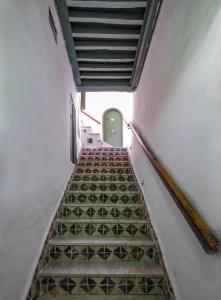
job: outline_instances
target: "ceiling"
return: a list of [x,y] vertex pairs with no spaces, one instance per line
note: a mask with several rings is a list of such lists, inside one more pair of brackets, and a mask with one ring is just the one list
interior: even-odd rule
[[131,91],[135,90],[137,86],[156,22],[162,0],[131,0],[127,1],[121,0],[55,0],[61,23],[69,57],[73,68],[73,72],[78,91]]

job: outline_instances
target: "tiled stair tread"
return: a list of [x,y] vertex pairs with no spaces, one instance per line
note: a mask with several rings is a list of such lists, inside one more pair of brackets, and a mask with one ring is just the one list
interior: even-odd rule
[[65,193],[69,194],[73,194],[78,193],[83,194],[81,193],[88,194],[92,194],[92,193],[96,195],[97,194],[118,194],[116,195],[121,194],[140,194],[139,191],[88,191],[90,190],[85,191],[73,190],[69,190]]
[[127,220],[129,219],[107,219],[109,218],[101,219],[62,219],[58,218],[57,220],[56,218],[56,222],[61,223],[80,223],[101,224],[105,223],[112,224],[148,224],[148,220],[133,219]]
[[[130,169],[130,172],[133,173],[130,167],[93,167],[93,169],[104,169],[108,171],[111,169],[124,169],[122,170],[126,169]],[[85,166],[78,166],[77,164],[76,168],[79,169],[87,170],[88,168],[87,166],[83,167]]]
[[[123,173],[118,173],[114,172],[116,173],[110,172],[105,173],[103,172],[90,172],[92,173],[82,172],[76,171],[75,175],[80,176],[107,176],[121,176],[119,175],[126,176],[133,176],[133,173],[124,173],[122,172]],[[74,178],[72,178],[71,181],[74,181]],[[136,182],[134,181],[136,180],[132,181],[130,182]]]
[[123,168],[121,167],[129,168],[129,162],[123,161],[91,161],[87,163],[85,161],[81,161],[78,163],[78,167],[91,167],[95,168],[98,167],[102,168],[106,167],[113,168]]
[[[93,162],[91,161],[96,162],[129,162],[128,156],[124,155],[123,156],[117,155],[118,156],[110,155],[112,156],[106,155],[100,155],[96,157],[98,157],[102,159],[102,158],[106,158],[108,160],[102,160],[96,159],[95,155],[94,157],[90,155],[86,156],[81,156],[79,160],[79,162],[83,162],[81,161],[88,162]],[[89,158],[91,159],[86,159]]]
[[163,269],[158,265],[152,261],[148,262],[148,264],[143,262],[135,261],[121,261],[120,263],[115,261],[95,262],[90,261],[82,262],[67,262],[69,263],[53,261],[48,263],[39,273],[40,276],[64,276],[68,275],[75,276],[140,276],[163,277],[164,273]]
[[129,180],[124,181],[116,180],[112,181],[108,180],[73,180],[69,183],[76,183],[80,184],[82,183],[93,184],[91,183],[102,184],[102,183],[111,184],[115,183],[118,184],[130,184],[136,182],[134,181],[127,181]]
[[85,184],[83,183],[90,184],[94,184],[92,183],[99,184],[104,184],[102,183],[107,184],[126,184],[128,185],[133,184],[136,182],[134,181],[108,181],[102,180],[104,181],[99,180],[95,181],[97,180],[91,181],[79,180],[79,181],[77,180],[73,180],[69,183],[74,184],[74,183],[77,184]]
[[60,206],[63,207],[83,207],[81,208],[89,207],[87,208],[91,207],[95,208],[98,207],[102,207],[107,208],[111,207],[115,208],[122,208],[126,207],[131,208],[138,208],[138,207],[142,208],[145,206],[142,204],[134,204],[122,203],[124,204],[112,203],[107,204],[105,203],[99,203],[101,204],[92,203],[91,205],[87,203],[88,204],[76,203],[64,203]]
[[[119,175],[128,176],[132,176],[133,174],[132,172],[128,172],[126,173],[122,171],[123,172],[116,172],[110,171],[108,170],[105,174],[102,170],[102,173],[101,170],[98,170],[98,172],[90,171],[92,172],[87,172],[84,170],[82,171],[84,172],[82,172],[78,170],[76,170],[75,175],[80,176],[89,176],[87,175],[92,176],[92,175],[97,176],[121,176]],[[126,169],[125,167],[124,169]]]
[[50,240],[49,241],[49,245],[61,246],[62,245],[85,246],[96,246],[94,245],[103,246],[113,246],[117,245],[122,246],[154,246],[154,242],[146,238],[142,238],[130,237],[131,238],[125,237],[100,237],[102,238],[96,237],[88,237],[86,238],[76,238],[72,239],[64,238],[54,238]]
[[[97,147],[93,149],[95,149],[94,151],[103,151],[101,150],[106,151],[114,151],[112,150],[121,151],[125,151],[128,149],[125,147],[120,147],[122,148],[117,147],[113,147],[112,146],[108,147]],[[84,150],[89,151],[93,151],[91,148],[90,148],[85,147],[81,149],[84,151]],[[83,127],[90,128],[90,126],[89,126],[85,126]]]
[[120,148],[118,147],[99,147],[95,148],[82,148],[82,153],[83,151],[96,152],[118,152],[116,153],[121,152],[126,152],[127,154],[127,148],[125,147]]
[[167,299],[163,296],[155,295],[83,295],[83,297],[78,295],[43,295],[36,299],[39,300],[81,300],[79,299],[88,300],[165,300]]

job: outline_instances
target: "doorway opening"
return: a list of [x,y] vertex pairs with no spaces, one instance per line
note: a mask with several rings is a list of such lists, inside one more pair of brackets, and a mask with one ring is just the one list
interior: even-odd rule
[[77,152],[76,135],[76,111],[72,96],[71,94],[70,97],[70,157],[72,162],[75,163],[76,163],[77,159]]
[[114,108],[109,108],[111,109],[106,110],[103,115],[103,122],[102,126],[103,132],[103,140],[107,143],[114,147],[122,147],[123,145],[123,119],[122,114],[118,109]]

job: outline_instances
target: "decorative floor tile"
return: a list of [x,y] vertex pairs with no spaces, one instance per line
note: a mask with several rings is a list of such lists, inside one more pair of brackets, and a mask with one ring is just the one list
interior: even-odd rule
[[[66,297],[88,299],[87,294],[91,297],[97,296],[96,300],[115,299],[115,296],[130,300],[133,295],[133,300],[143,296],[159,296],[161,300],[176,300],[164,266],[161,251],[139,188],[129,161],[127,150],[123,148],[98,148],[96,149],[83,149],[74,173],[71,177],[61,204],[50,229],[46,243],[38,264],[27,300],[35,300],[41,295],[54,296],[58,300]],[[68,271],[71,265],[79,267],[75,273]],[[131,271],[124,271],[123,265],[129,267]],[[99,269],[99,263],[103,266]]]

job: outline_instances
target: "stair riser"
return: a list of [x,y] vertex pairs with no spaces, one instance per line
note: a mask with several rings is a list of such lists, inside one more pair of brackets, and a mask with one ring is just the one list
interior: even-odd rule
[[127,183],[131,182],[135,182],[135,178],[131,175],[103,175],[105,174],[99,175],[100,174],[88,175],[84,174],[82,175],[75,175],[72,179],[72,181],[76,182],[83,181],[90,181],[95,182],[93,181],[110,182],[123,182]]
[[128,153],[125,151],[94,151],[90,149],[86,150],[84,150],[81,152],[81,156],[98,156],[102,155],[111,156],[128,156]]
[[95,183],[97,182],[91,183],[80,183],[74,182],[76,183],[70,184],[69,190],[72,191],[81,191],[102,192],[109,191],[118,192],[116,191],[125,192],[133,192],[138,190],[138,188],[136,184],[132,183]]
[[58,223],[55,232],[57,236],[60,236],[68,238],[74,238],[75,236],[80,237],[87,237],[91,236],[96,237],[115,237],[119,236],[124,237],[128,237],[132,236],[137,237],[150,237],[150,229],[147,224],[134,224],[126,223],[128,224],[120,223],[115,224],[113,223],[109,223],[105,222],[105,224],[97,223],[90,224],[90,223]]
[[110,168],[114,167],[115,169],[115,167],[122,168],[129,168],[130,166],[131,165],[127,162],[99,162],[93,161],[95,162],[79,162],[77,166],[80,167],[80,166],[83,167],[91,167],[95,168],[96,167],[103,168],[105,167]]
[[74,261],[92,261],[96,262],[101,261],[142,261],[147,263],[152,261],[157,262],[157,255],[155,247],[151,246],[122,246],[118,245],[112,246],[111,245],[107,246],[102,246],[98,245],[96,246],[92,245],[86,246],[85,245],[79,246],[71,246],[66,245],[64,246],[48,246],[48,257],[49,261],[59,261],[63,262]]
[[164,280],[161,276],[160,278],[154,277],[118,276],[109,277],[99,276],[92,276],[88,277],[84,276],[67,276],[41,276],[39,279],[41,291],[41,294],[72,295],[85,295],[89,294],[94,295],[157,295],[164,295]]
[[95,156],[93,157],[105,156],[109,157],[124,156],[128,157],[128,155],[127,151],[94,151],[91,149],[90,149],[87,151],[83,150],[81,153],[81,157],[88,156]]
[[144,208],[134,206],[133,208],[127,207],[125,204],[125,207],[115,207],[117,208],[109,207],[96,207],[96,208],[92,206],[84,207],[74,207],[70,206],[68,207],[66,206],[60,209],[59,214],[58,213],[59,218],[72,219],[74,218],[79,219],[83,218],[84,219],[90,219],[94,218],[97,219],[102,219],[106,218],[111,219],[144,219],[148,216],[146,216]]
[[124,156],[123,157],[118,156],[114,157],[113,155],[113,157],[97,156],[82,156],[79,161],[79,163],[86,162],[93,162],[91,163],[100,162],[108,162],[106,163],[115,162],[113,163],[122,162],[127,162],[127,163],[129,162],[128,157]]
[[109,174],[111,175],[124,174],[128,175],[132,174],[132,173],[131,169],[127,167],[123,168],[104,168],[100,167],[96,168],[90,167],[92,168],[84,167],[77,167],[76,170],[76,174],[84,174],[88,175],[89,174],[93,174],[97,175],[98,174],[102,174],[106,175]]
[[79,203],[86,204],[94,204],[92,203],[101,204],[116,204],[114,203],[121,204],[137,204],[141,203],[140,196],[138,193],[131,193],[126,195],[118,193],[119,194],[109,193],[97,193],[71,192],[73,193],[69,193],[69,195],[65,197],[64,202],[65,203],[70,203],[81,204]]

